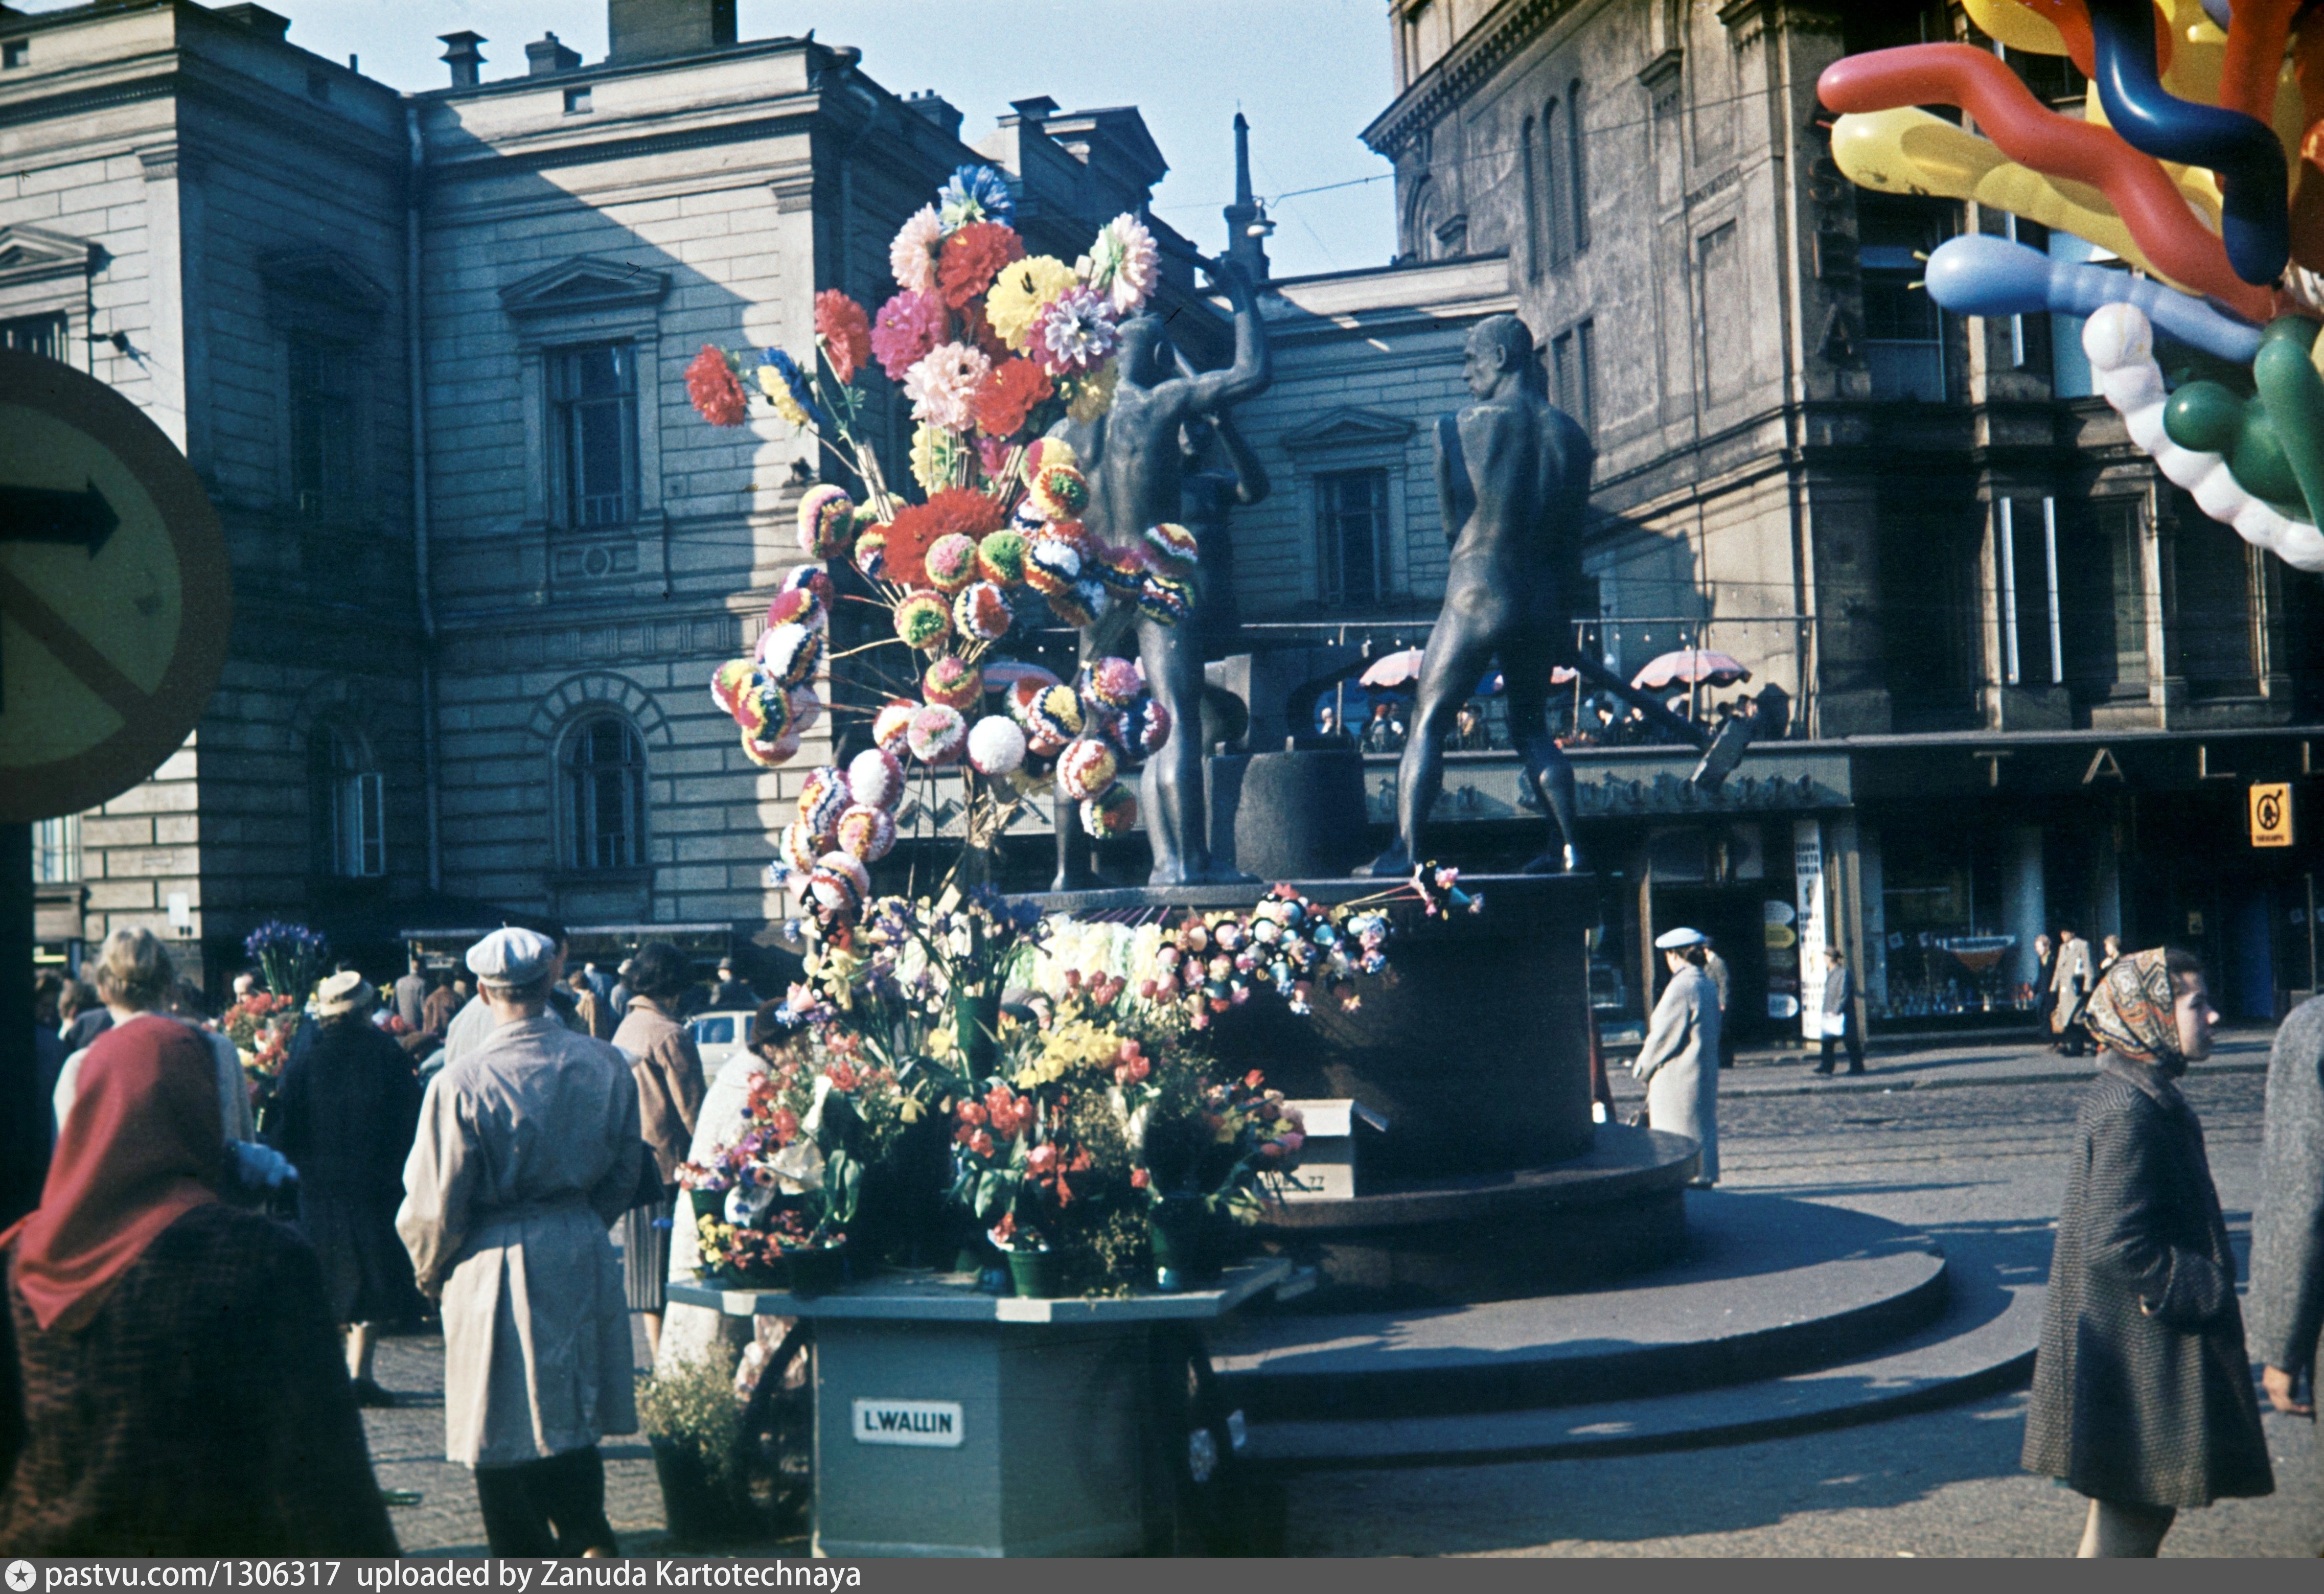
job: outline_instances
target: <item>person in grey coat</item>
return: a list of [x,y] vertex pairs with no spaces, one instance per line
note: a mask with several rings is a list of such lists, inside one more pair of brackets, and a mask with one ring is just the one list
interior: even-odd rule
[[1855,1019],[1852,977],[1842,951],[1835,947],[1826,951],[1828,968],[1823,989],[1823,1024],[1820,1061],[1812,1072],[1827,1076],[1834,1073],[1834,1042],[1844,1041],[1849,1062],[1848,1073],[1853,1076],[1866,1073],[1862,1038]]
[[2236,1289],[2236,1266],[2195,1114],[2172,1081],[2209,1051],[2212,1013],[2200,962],[2180,950],[2152,949],[2120,959],[2093,993],[2082,1018],[2101,1046],[2098,1075],[2084,1101],[2057,1234],[2021,1463],[2026,1470],[2057,1478],[2092,1500],[2079,1554],[2153,1556],[2180,1508],[2272,1492],[2274,1483],[2253,1388]]
[[[2324,1365],[2324,1000],[2310,999],[2292,1012],[2276,1036],[2266,1085],[2260,1199],[2254,1224],[2249,1303],[2252,1353],[2264,1366],[2263,1387],[2278,1412],[2313,1418],[2316,1374]],[[2303,1375],[2309,1386],[2307,1401],[2298,1398]]]
[[1657,938],[1655,945],[1665,953],[1672,977],[1654,1011],[1647,1037],[1631,1068],[1635,1076],[1647,1084],[1647,1121],[1650,1128],[1693,1138],[1701,1148],[1697,1176],[1691,1183],[1702,1187],[1715,1184],[1719,1175],[1716,1114],[1721,1014],[1716,989],[1703,966],[1706,942],[1700,931],[1680,927]]

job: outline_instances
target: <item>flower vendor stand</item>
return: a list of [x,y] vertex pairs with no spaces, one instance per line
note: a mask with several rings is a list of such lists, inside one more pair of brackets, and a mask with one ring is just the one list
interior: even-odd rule
[[1218,1514],[1205,1495],[1232,1484],[1235,1423],[1213,1409],[1198,1330],[1287,1281],[1290,1264],[1270,1258],[1228,1268],[1214,1286],[1165,1295],[1065,1298],[998,1297],[977,1290],[966,1276],[890,1275],[807,1298],[673,1282],[669,1298],[740,1316],[769,1314],[810,1319],[814,1326],[815,1479],[813,1550],[826,1556],[1047,1556],[1136,1553],[1185,1542],[1189,1515]]

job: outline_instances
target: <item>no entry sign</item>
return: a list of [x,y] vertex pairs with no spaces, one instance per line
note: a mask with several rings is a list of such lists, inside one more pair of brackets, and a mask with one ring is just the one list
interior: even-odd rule
[[16,823],[83,811],[142,781],[183,742],[204,710],[224,666],[230,626],[231,583],[222,530],[199,481],[179,450],[134,405],[96,379],[40,355],[0,350],[0,823]]

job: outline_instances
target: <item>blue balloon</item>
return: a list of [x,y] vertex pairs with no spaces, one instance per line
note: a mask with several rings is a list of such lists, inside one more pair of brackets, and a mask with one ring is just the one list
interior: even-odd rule
[[2087,317],[2109,303],[2130,303],[2143,311],[2160,333],[2236,364],[2249,362],[2260,348],[2261,330],[2165,284],[2101,266],[2056,260],[2027,246],[1987,235],[1965,235],[1947,241],[1930,255],[1924,274],[1931,299],[1954,313],[1992,317],[2052,312]]

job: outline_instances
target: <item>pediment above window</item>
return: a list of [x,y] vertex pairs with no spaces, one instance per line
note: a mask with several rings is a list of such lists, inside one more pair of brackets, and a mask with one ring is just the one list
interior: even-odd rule
[[16,225],[0,227],[0,286],[8,286],[59,277],[85,275],[95,269],[102,260],[103,249],[90,241],[32,226]]
[[1415,422],[1406,418],[1351,406],[1336,407],[1285,436],[1284,447],[1295,453],[1342,448],[1400,447],[1416,431]]
[[355,337],[364,336],[389,303],[387,291],[346,257],[327,249],[273,252],[260,257],[257,270],[266,287],[275,324]]
[[612,309],[648,307],[658,303],[668,294],[669,274],[610,258],[584,255],[572,257],[503,287],[499,293],[507,314],[519,319]]

